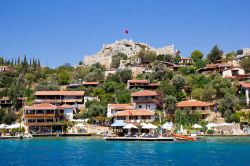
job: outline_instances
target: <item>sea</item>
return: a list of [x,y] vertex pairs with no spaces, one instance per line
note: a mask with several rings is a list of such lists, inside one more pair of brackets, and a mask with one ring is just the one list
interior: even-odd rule
[[167,142],[163,141],[159,142],[137,141],[106,141],[99,137],[45,137],[43,138],[36,138],[17,140],[0,140],[0,166],[41,166],[93,166],[97,165],[100,166],[118,166],[122,165],[131,166],[135,165],[136,166],[159,166],[157,165],[166,166],[246,166],[250,165],[250,137],[204,137],[195,141],[191,141],[185,142],[181,141]]

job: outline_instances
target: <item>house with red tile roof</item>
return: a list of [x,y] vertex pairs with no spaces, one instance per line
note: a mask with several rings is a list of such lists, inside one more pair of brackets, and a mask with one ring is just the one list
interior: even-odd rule
[[127,104],[108,104],[107,113],[107,117],[112,117],[112,115],[120,111],[128,110],[132,110],[135,109],[135,103],[129,103]]
[[7,66],[1,66],[0,64],[0,72],[6,72],[10,71],[10,68]]
[[155,113],[153,111],[141,109],[142,110],[129,110],[119,111],[112,115],[114,119],[114,123],[116,121],[135,122],[139,123],[144,122],[149,122],[154,121],[155,117]]
[[150,81],[146,80],[128,80],[127,83],[127,87],[128,89],[135,88],[151,89],[156,89],[161,85],[158,83],[150,83]]
[[244,82],[240,82],[240,86],[241,90],[240,93],[241,91],[244,95],[245,93],[246,106],[249,107],[250,103],[250,97],[249,99],[250,95],[250,82],[242,81]]
[[243,68],[239,67],[230,67],[232,68],[228,68],[221,71],[222,77],[225,77],[223,78],[228,77],[236,76],[245,75],[245,70]]
[[199,101],[197,100],[189,100],[185,101],[182,101],[178,103],[177,104],[177,108],[181,109],[182,110],[188,109],[190,110],[197,111],[203,115],[201,116],[205,119],[209,114],[215,110],[216,110],[216,108],[215,103]]
[[191,58],[180,58],[179,63],[180,64],[184,64],[193,63],[193,59]]
[[31,133],[31,134],[52,133],[59,132],[57,131],[63,132],[63,125],[65,125],[65,122],[73,119],[73,107],[69,105],[64,105],[58,106],[47,103],[43,103],[41,104],[36,104],[32,106],[26,107],[24,109],[23,116],[23,120],[24,124],[28,127],[28,129]]
[[85,92],[83,91],[36,91],[35,96],[35,103],[38,104],[44,103],[48,103],[56,105],[61,105],[65,104],[72,105],[78,105],[80,108],[84,103],[84,98]]
[[131,94],[131,103],[136,103],[136,109],[139,109],[154,110],[152,111],[156,110],[157,106],[157,102],[156,97],[158,96],[157,92],[148,90],[140,90],[142,91],[138,91]]
[[86,87],[91,87],[89,86],[94,87],[95,87],[99,85],[99,82],[82,82],[82,85]]

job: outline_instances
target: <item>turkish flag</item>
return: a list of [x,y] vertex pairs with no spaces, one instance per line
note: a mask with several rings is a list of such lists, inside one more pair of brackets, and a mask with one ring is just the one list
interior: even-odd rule
[[128,29],[125,29],[124,32],[126,34],[128,34],[129,33]]

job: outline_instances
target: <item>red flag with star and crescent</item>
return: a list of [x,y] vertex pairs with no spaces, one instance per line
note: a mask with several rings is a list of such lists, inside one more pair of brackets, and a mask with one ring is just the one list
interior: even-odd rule
[[129,33],[128,29],[125,29],[124,32],[126,34],[128,34]]

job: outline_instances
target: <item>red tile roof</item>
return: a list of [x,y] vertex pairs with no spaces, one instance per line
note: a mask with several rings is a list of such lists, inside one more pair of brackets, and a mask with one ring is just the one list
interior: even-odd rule
[[147,80],[128,80],[128,83],[149,83],[149,81]]
[[52,110],[58,109],[57,108],[57,106],[47,103],[42,103],[44,104],[38,104],[31,106],[25,108],[25,110],[49,110],[47,109]]
[[193,100],[189,100],[187,101],[183,101],[178,103],[177,106],[178,107],[204,107],[214,105],[214,103],[205,102],[201,101]]
[[84,96],[84,93],[86,92],[82,91],[36,91],[35,96],[48,96],[46,95],[51,96],[59,95],[68,96]]
[[136,97],[149,96],[157,96],[157,93],[155,91],[145,90],[140,90],[142,91],[135,92],[130,95]]
[[154,112],[153,111],[145,110],[123,110],[125,111],[120,111],[116,112],[113,116],[150,116],[154,115]]
[[84,82],[81,84],[86,85],[98,85],[100,83],[98,82]]
[[180,60],[192,60],[192,58],[180,58]]
[[250,82],[240,82],[240,85],[245,88],[250,88]]
[[32,106],[26,107],[25,106],[25,110],[52,110],[59,109],[63,109],[63,110],[68,108],[72,108],[74,107],[70,105],[66,105],[56,106],[52,104],[47,103],[43,103],[41,104],[37,104]]
[[111,107],[111,109],[122,110],[124,110],[133,109],[133,108],[135,104],[133,103],[129,103],[127,104],[108,104],[108,107]]

